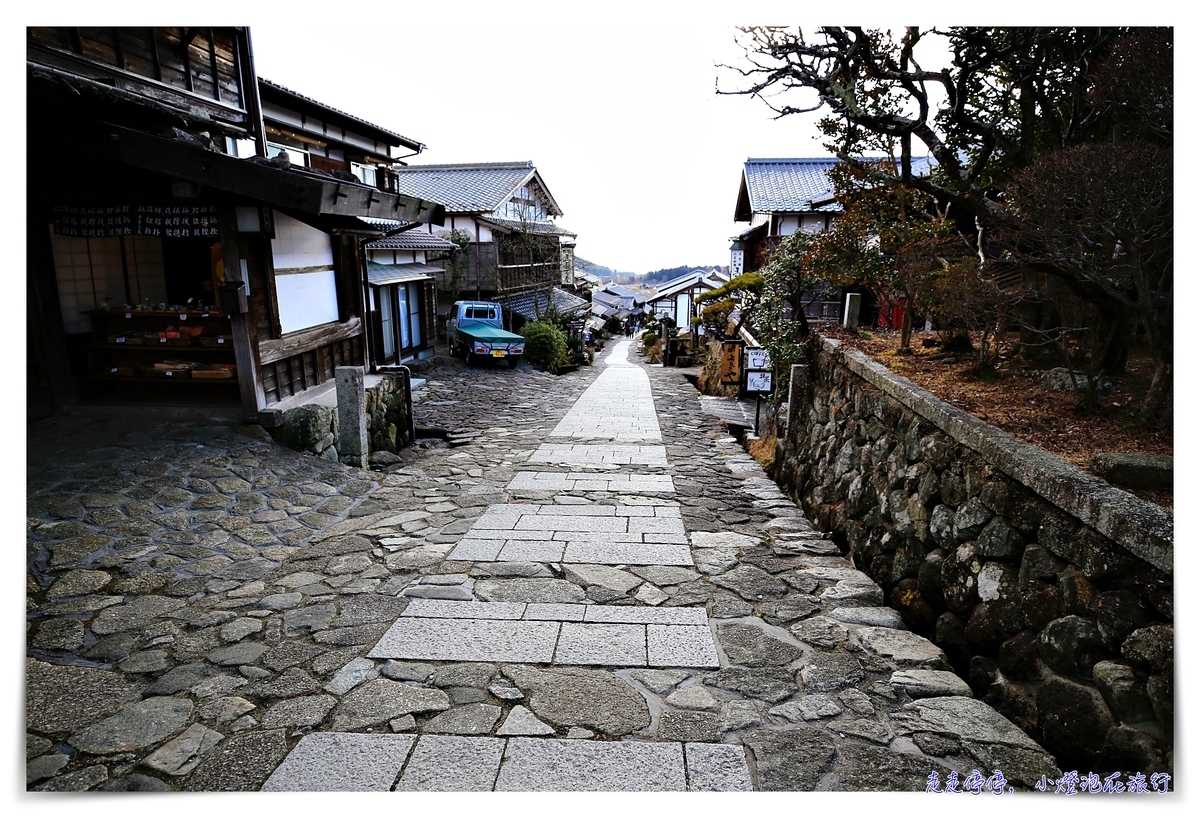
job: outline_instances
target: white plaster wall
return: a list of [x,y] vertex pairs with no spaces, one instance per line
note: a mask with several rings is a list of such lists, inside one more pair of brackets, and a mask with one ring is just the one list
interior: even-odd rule
[[311,267],[333,267],[333,245],[329,235],[279,212],[274,211],[275,236],[272,240],[273,263],[277,273],[282,270]]

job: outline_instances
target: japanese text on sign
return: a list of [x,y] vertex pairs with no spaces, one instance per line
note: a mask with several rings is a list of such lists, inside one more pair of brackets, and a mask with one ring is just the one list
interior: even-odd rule
[[770,392],[772,388],[772,373],[768,371],[747,371],[746,389],[750,392]]
[[101,237],[139,235],[186,238],[218,235],[216,208],[207,205],[137,206],[122,205],[118,206],[83,207],[61,206],[55,208],[55,231],[58,235],[78,237]]

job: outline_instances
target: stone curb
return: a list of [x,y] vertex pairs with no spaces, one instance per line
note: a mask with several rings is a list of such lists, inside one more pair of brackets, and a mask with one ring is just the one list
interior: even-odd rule
[[1161,508],[1107,483],[1043,449],[1018,439],[1009,434],[941,401],[909,380],[892,372],[858,350],[847,349],[837,340],[822,337],[822,353],[831,356],[841,354],[848,369],[939,428],[957,442],[974,450],[1002,472],[1112,540],[1133,555],[1167,573],[1173,573],[1173,517]]

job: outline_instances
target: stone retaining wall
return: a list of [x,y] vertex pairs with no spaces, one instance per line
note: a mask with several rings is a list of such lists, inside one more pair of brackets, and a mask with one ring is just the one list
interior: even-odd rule
[[818,527],[831,533],[857,565],[879,583],[911,629],[938,643],[974,691],[1055,754],[1063,770],[1173,771],[1173,518],[1165,510],[1111,486],[1064,461],[948,405],[866,357],[828,338],[815,342],[791,427],[776,445],[776,477]]
[[[365,389],[367,432],[370,453],[384,451],[395,453],[411,443],[411,401],[403,374],[381,376],[376,384]],[[282,423],[271,431],[276,440],[292,449],[308,452],[331,461],[339,461],[338,443],[339,421],[337,407],[311,403],[291,409],[283,413]]]

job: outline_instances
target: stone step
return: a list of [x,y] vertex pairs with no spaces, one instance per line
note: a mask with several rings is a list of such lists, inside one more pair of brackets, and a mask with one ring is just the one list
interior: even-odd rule
[[664,608],[570,604],[553,604],[415,599],[367,655],[371,658],[437,661],[533,663],[578,666],[685,668],[718,668],[720,663],[705,611],[701,608]]
[[327,732],[305,735],[263,785],[262,791],[515,791],[519,792],[576,791],[630,792],[671,791],[749,791],[754,788],[744,750],[739,746],[690,742],[610,742],[571,739],[478,737],[474,736],[340,733]]

